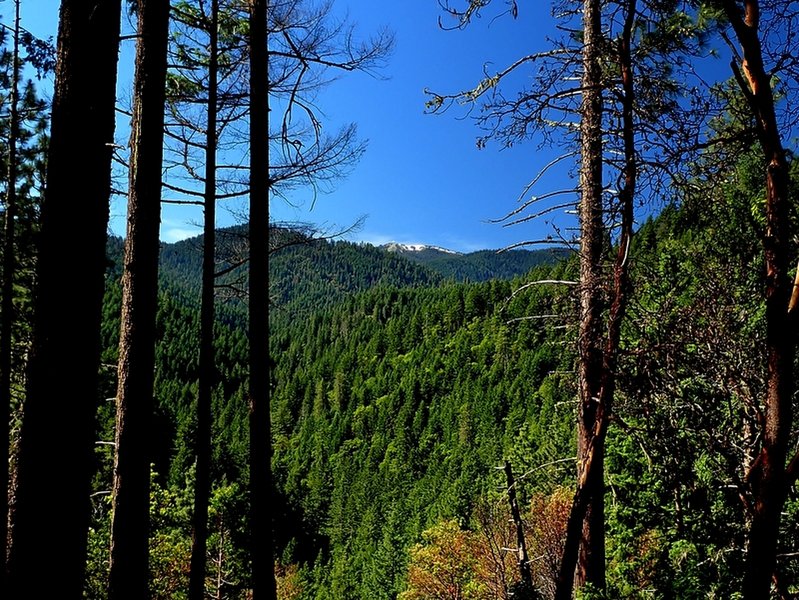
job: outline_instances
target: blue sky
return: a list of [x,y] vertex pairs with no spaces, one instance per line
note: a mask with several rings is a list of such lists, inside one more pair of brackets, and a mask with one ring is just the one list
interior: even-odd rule
[[[365,34],[387,25],[395,34],[396,46],[381,79],[362,74],[348,74],[332,84],[318,102],[332,123],[356,122],[360,135],[368,140],[368,150],[352,174],[337,185],[334,192],[318,198],[311,211],[307,196],[300,195],[297,208],[273,203],[272,214],[281,219],[318,222],[334,228],[352,223],[361,215],[367,215],[364,227],[351,238],[377,243],[392,241],[433,244],[462,251],[500,247],[550,232],[544,222],[509,228],[487,222],[511,211],[525,185],[554,154],[541,153],[533,143],[501,151],[494,145],[478,151],[475,141],[479,132],[462,107],[455,107],[443,115],[425,115],[425,87],[445,94],[471,88],[482,77],[484,66],[493,73],[523,55],[546,48],[545,34],[552,33],[549,3],[543,2],[522,2],[517,20],[506,16],[493,20],[487,15],[462,31],[443,31],[437,24],[443,13],[435,0],[419,0],[391,3],[391,10],[375,10],[387,4],[364,0],[337,0],[337,6],[348,9],[350,17]],[[497,8],[505,8],[502,0],[494,0]],[[555,187],[562,182],[548,182]]]
[[[294,193],[289,204],[277,198],[269,206],[274,220],[314,223],[324,230],[344,229],[365,215],[364,225],[347,239],[378,244],[390,241],[433,244],[461,251],[503,247],[522,240],[539,239],[553,232],[551,222],[542,219],[509,228],[487,222],[511,211],[525,186],[560,151],[539,148],[535,140],[503,151],[491,143],[485,149],[476,148],[477,128],[461,106],[441,115],[424,114],[425,88],[446,94],[474,87],[484,72],[497,72],[523,55],[547,49],[546,35],[554,35],[554,23],[548,2],[520,2],[518,18],[492,17],[504,8],[503,0],[495,0],[486,15],[462,31],[443,31],[438,24],[442,12],[436,0],[412,0],[391,3],[368,0],[335,0],[336,11],[347,15],[365,37],[384,26],[395,32],[396,47],[380,77],[348,72],[326,88],[317,101],[326,129],[333,131],[345,123],[356,122],[360,137],[369,141],[366,154],[346,179],[337,182],[332,192],[319,195],[313,203],[311,193]],[[162,219],[162,238],[168,242],[198,234],[202,213],[196,208],[165,206]],[[56,36],[58,0],[38,0],[23,3],[23,25],[39,37]],[[125,41],[120,64],[120,95],[124,97],[131,83],[133,44]],[[575,186],[561,170],[538,184],[534,194]],[[124,200],[117,200],[112,207],[111,231],[123,236],[125,223]],[[235,215],[220,209],[219,226],[235,223]],[[553,214],[561,226],[570,224],[572,219],[561,212]],[[127,133],[123,123],[118,127],[117,142],[124,145]],[[7,0],[0,7],[4,15],[12,9]]]
[[[352,240],[380,243],[391,241],[434,244],[462,251],[497,247],[542,235],[548,227],[543,223],[506,228],[486,222],[511,210],[525,184],[552,155],[540,152],[533,143],[502,151],[492,146],[478,151],[475,143],[478,131],[462,110],[454,109],[443,115],[424,114],[425,87],[441,92],[452,92],[471,87],[481,76],[484,63],[490,70],[499,69],[523,54],[544,48],[551,25],[548,3],[529,2],[521,5],[519,18],[480,19],[465,31],[442,31],[437,24],[442,13],[435,0],[386,3],[369,0],[335,0],[336,10],[346,14],[365,37],[384,26],[395,32],[396,46],[379,78],[361,73],[345,74],[331,84],[317,100],[327,128],[332,130],[351,121],[357,124],[359,136],[369,142],[366,154],[346,179],[338,181],[330,193],[319,195],[314,203],[309,193],[294,193],[291,206],[278,199],[269,206],[274,219],[314,223],[329,231],[347,227],[365,215],[364,227],[347,237]],[[21,4],[23,25],[39,37],[56,36],[59,0],[38,0]],[[197,233],[202,216],[198,209],[165,206],[162,218],[162,238],[170,242]],[[132,42],[125,42],[120,65],[120,95],[125,95],[132,72]],[[125,228],[124,201],[116,200],[112,206],[111,231],[122,236]],[[218,224],[222,226],[235,222],[235,217],[222,209]],[[122,124],[117,131],[117,143],[125,144],[126,130]],[[9,1],[0,4],[4,17],[12,9]]]

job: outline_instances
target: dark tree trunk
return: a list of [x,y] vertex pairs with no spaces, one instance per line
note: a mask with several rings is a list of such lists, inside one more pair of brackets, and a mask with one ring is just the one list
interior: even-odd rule
[[[9,467],[12,367],[12,340],[15,318],[13,305],[14,283],[16,271],[15,234],[15,221],[17,213],[17,142],[19,134],[18,88],[19,76],[20,0],[15,0],[15,15],[13,35],[12,70],[10,98],[7,186],[5,208],[2,284],[2,303],[0,307],[0,407],[0,447],[0,479],[2,483],[2,497],[0,503],[0,555],[6,557],[8,530]],[[0,572],[0,591],[5,587],[5,567]]]
[[249,362],[250,460],[250,485],[252,584],[254,600],[274,600],[276,596],[273,539],[270,515],[272,479],[271,464],[270,367],[268,336],[269,200],[268,89],[267,18],[267,0],[252,0],[250,10],[250,141],[249,308],[249,328],[250,350]]
[[583,4],[583,22],[584,34],[580,146],[581,154],[580,188],[581,194],[579,213],[581,234],[580,269],[580,300],[581,306],[578,345],[578,388],[579,400],[577,438],[578,460],[578,484],[570,516],[558,584],[557,599],[570,599],[573,583],[580,586],[589,582],[599,587],[604,588],[604,479],[603,466],[604,440],[596,438],[595,431],[598,415],[603,362],[602,351],[601,261],[604,229],[602,218],[602,181],[603,159],[602,126],[603,104],[601,63],[601,10],[599,0],[585,0]]
[[217,119],[218,35],[218,0],[211,0],[211,11],[209,27],[209,54],[204,191],[204,228],[201,299],[199,373],[197,407],[196,476],[193,522],[193,532],[189,590],[189,600],[203,600],[205,593],[206,562],[210,484],[212,434],[212,393],[215,380],[215,368],[213,334],[214,318],[215,232]]
[[601,414],[597,416],[596,436],[603,445],[611,414],[616,386],[616,376],[621,336],[621,327],[627,308],[630,284],[628,258],[633,235],[634,219],[634,201],[636,190],[638,167],[636,155],[634,114],[635,96],[631,42],[637,7],[637,0],[628,0],[625,22],[618,49],[619,71],[622,87],[621,101],[623,150],[624,154],[623,185],[618,197],[618,206],[621,217],[617,251],[613,272],[613,285],[607,324],[607,334],[603,356],[603,367],[599,401]]
[[[100,324],[106,262],[105,246],[109,211],[110,177],[114,129],[116,73],[120,18],[120,0],[62,0],[46,186],[42,209],[42,226],[37,267],[38,283],[34,298],[34,318],[22,428],[20,437],[8,567],[10,598],[30,598],[32,591],[41,598],[81,599],[82,593],[90,505],[89,494],[92,473],[100,341]],[[76,176],[75,161],[80,161],[80,176]]]
[[749,531],[743,594],[747,600],[768,599],[776,561],[776,553],[781,513],[787,489],[786,468],[787,450],[792,418],[792,397],[794,390],[792,368],[795,352],[795,313],[788,310],[792,290],[789,275],[790,232],[789,228],[788,167],[777,123],[770,77],[764,68],[759,31],[759,3],[755,0],[745,0],[742,14],[737,2],[724,0],[723,7],[741,46],[743,57],[743,74],[735,67],[735,74],[757,123],[757,131],[766,167],[766,230],[763,239],[766,273],[766,315],[767,387],[764,410],[765,418],[761,449],[747,477],[751,487],[753,515]]
[[131,124],[127,238],[125,250],[118,376],[115,459],[109,583],[109,599],[148,598],[149,555],[150,455],[148,446],[154,381],[161,185],[169,0],[138,0],[138,28],[133,119]]

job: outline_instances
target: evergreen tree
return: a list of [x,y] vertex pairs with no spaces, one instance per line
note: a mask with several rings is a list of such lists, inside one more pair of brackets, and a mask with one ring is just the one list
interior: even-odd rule
[[250,7],[250,158],[249,263],[249,330],[250,350],[249,354],[250,466],[250,523],[253,599],[275,600],[277,592],[274,574],[274,542],[270,507],[274,506],[272,495],[272,448],[271,431],[269,334],[268,329],[269,279],[269,143],[268,128],[269,94],[267,46],[267,0],[252,0]]
[[[577,207],[580,240],[565,240],[579,246],[580,274],[577,289],[580,304],[577,339],[577,440],[578,482],[562,565],[560,598],[571,597],[573,579],[578,587],[588,583],[601,590],[605,586],[604,513],[604,444],[612,409],[621,330],[629,294],[628,251],[633,232],[635,195],[641,165],[645,165],[650,187],[674,161],[667,149],[673,142],[656,129],[685,118],[674,98],[677,88],[670,63],[692,53],[693,42],[703,30],[668,2],[613,2],[604,4],[589,2],[564,4],[560,15],[566,22],[566,39],[547,51],[527,55],[465,92],[448,95],[432,94],[427,107],[434,112],[446,109],[455,101],[472,104],[485,97],[476,121],[488,131],[479,141],[480,145],[493,137],[507,146],[536,135],[553,145],[566,145],[568,150],[538,173],[519,199],[521,204],[502,219],[508,224],[520,224],[565,208]],[[576,188],[524,197],[550,167],[576,156],[579,163],[580,180]],[[517,101],[497,90],[510,74],[532,65],[539,66],[533,78],[539,85],[525,88]],[[463,9],[452,8],[455,3],[446,3],[447,11],[458,19],[455,29],[464,28],[491,3],[468,1]],[[682,23],[689,39],[677,38],[670,30],[672,20]],[[616,175],[620,190],[610,192],[603,181]],[[612,268],[607,267],[612,243],[617,249]],[[551,236],[517,245],[553,242]],[[577,202],[550,199],[577,194]],[[552,123],[563,125],[554,136]],[[579,119],[579,127],[568,118],[573,115]],[[706,112],[696,111],[700,123]],[[516,16],[516,2],[508,13]],[[572,25],[580,14],[583,22]],[[580,80],[578,88],[568,82]],[[680,149],[690,144],[678,142]]]
[[[234,138],[237,125],[246,112],[246,66],[242,40],[237,28],[243,19],[239,3],[212,0],[209,4],[182,2],[175,6],[171,51],[173,65],[168,82],[169,117],[167,121],[167,132],[172,142],[168,150],[168,172],[172,177],[185,179],[188,184],[178,185],[168,182],[165,187],[190,198],[199,198],[204,211],[202,274],[200,290],[200,334],[195,451],[197,456],[193,540],[189,598],[200,600],[205,592],[208,504],[211,487],[211,461],[212,393],[217,381],[214,346],[216,255],[216,205],[218,200],[242,195],[247,192],[235,177],[236,165],[222,163],[226,132],[232,132]],[[234,176],[224,176],[222,172],[231,172]],[[231,192],[218,191],[230,188]]]
[[[3,106],[8,106],[8,116],[2,120],[6,184],[2,254],[3,258],[0,313],[0,425],[0,439],[7,441],[0,452],[0,464],[9,465],[9,452],[12,442],[9,438],[14,406],[19,404],[25,353],[30,323],[29,304],[32,285],[32,272],[34,256],[33,237],[37,224],[39,199],[43,191],[43,156],[46,151],[46,103],[39,98],[31,81],[21,82],[21,67],[28,64],[45,72],[51,69],[49,52],[54,52],[48,43],[31,36],[20,24],[19,3],[15,0],[13,27],[5,26],[3,40],[7,40],[6,32],[12,36],[11,49],[4,48],[2,54]],[[0,546],[5,556],[10,474],[8,467],[0,472],[1,489],[5,491],[0,502],[0,515],[6,515],[0,522]]]
[[189,591],[189,600],[201,600],[205,597],[206,557],[208,529],[208,505],[211,488],[212,394],[216,372],[213,347],[215,302],[214,296],[216,207],[217,195],[217,133],[219,65],[219,0],[211,0],[210,13],[204,23],[208,33],[207,99],[204,148],[205,154],[205,166],[203,184],[203,208],[204,212],[202,281],[201,288],[199,370],[197,401],[196,477],[192,536],[192,552]]
[[[16,0],[13,35],[13,49],[11,57],[11,88],[9,96],[10,104],[7,185],[5,204],[5,218],[3,254],[1,302],[0,312],[0,445],[3,449],[0,453],[0,495],[0,556],[7,556],[6,549],[8,535],[9,449],[10,418],[12,395],[12,340],[14,320],[13,306],[14,286],[16,271],[14,247],[16,235],[17,203],[17,147],[20,125],[19,121],[20,31],[20,11],[19,0]],[[5,588],[5,568],[0,574],[0,590]]]
[[115,459],[109,583],[109,599],[135,598],[148,598],[149,558],[150,465],[149,438],[151,434],[155,358],[162,159],[169,4],[169,0],[138,0],[138,34],[129,173],[128,224],[124,261],[115,438]]
[[[106,0],[92,4],[71,0],[63,0],[60,15],[55,89],[53,101],[46,190],[43,201],[32,338],[18,455],[8,558],[9,597],[25,597],[34,589],[41,595],[76,599],[82,596],[89,512],[89,488],[92,471],[99,356],[101,306],[104,285],[106,234],[109,210],[111,149],[113,138],[117,55],[120,21],[120,0]],[[50,568],[47,578],[39,577],[42,555],[39,533],[45,530],[49,536]],[[70,273],[69,286],[81,294],[70,302],[64,291],[64,274]],[[73,168],[76,155],[82,161],[84,177],[75,178]],[[58,490],[58,502],[51,501],[53,490]]]
[[[767,384],[762,429],[762,446],[747,476],[753,495],[753,511],[747,547],[747,566],[743,585],[744,598],[751,600],[768,598],[776,565],[776,551],[781,514],[790,480],[785,478],[789,437],[793,423],[792,406],[795,387],[793,373],[795,358],[796,289],[792,289],[789,273],[792,231],[789,215],[789,167],[776,114],[771,74],[764,65],[760,1],[746,0],[742,7],[736,2],[726,0],[720,3],[741,48],[740,68],[737,61],[731,62],[735,75],[755,122],[755,131],[762,150],[766,185],[764,249],[765,268]],[[770,17],[780,20],[792,17],[783,14],[789,3],[777,3]],[[792,55],[796,48],[786,47],[783,56]]]

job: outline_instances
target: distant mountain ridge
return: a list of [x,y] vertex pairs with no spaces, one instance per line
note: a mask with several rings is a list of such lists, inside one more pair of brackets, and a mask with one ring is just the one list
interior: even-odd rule
[[571,255],[570,251],[559,248],[540,249],[532,251],[526,250],[483,250],[467,253],[463,253],[433,245],[423,244],[407,244],[392,242],[378,247],[388,253],[398,254],[410,260],[423,265],[438,273],[447,279],[478,282],[494,279],[511,279],[525,274],[537,266],[555,264]]
[[425,252],[436,253],[450,255],[462,255],[463,253],[438,246],[423,244],[410,244],[394,242],[389,242],[378,247],[389,252],[396,252],[402,254],[420,253]]
[[[275,227],[271,233],[270,282],[273,306],[300,307],[304,313],[312,308],[336,304],[346,296],[376,287],[436,287],[448,281],[465,281],[478,282],[519,277],[542,265],[552,265],[567,258],[571,253],[560,249],[499,251],[491,250],[463,253],[432,245],[392,243],[379,246],[363,243],[312,238],[304,232]],[[180,296],[189,306],[199,302],[203,239],[201,235],[174,243],[162,243],[160,257],[160,276],[162,288],[167,294]],[[247,247],[246,226],[218,229],[217,240],[217,271],[225,271],[225,275],[217,279],[220,290],[220,299],[233,293],[233,306],[241,303],[235,297],[235,290],[246,290],[248,281],[246,262]],[[110,238],[108,252],[115,278],[121,276],[123,242],[122,238]]]

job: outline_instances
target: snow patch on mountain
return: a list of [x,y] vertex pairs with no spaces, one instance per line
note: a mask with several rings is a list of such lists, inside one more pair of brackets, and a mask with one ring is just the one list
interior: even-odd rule
[[441,247],[432,245],[422,244],[410,244],[393,242],[382,245],[382,248],[389,252],[396,252],[403,253],[429,251],[435,251],[453,255],[461,255],[462,253]]

